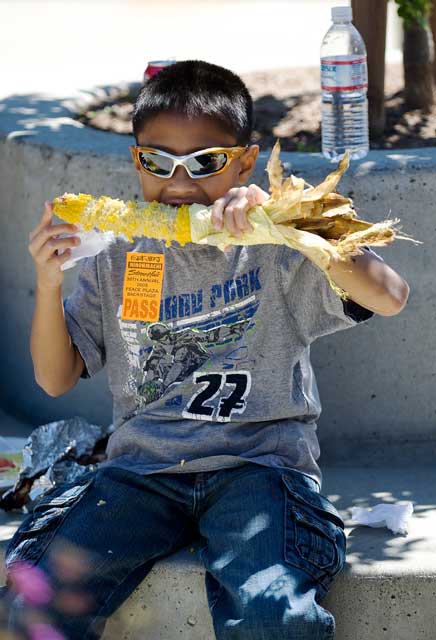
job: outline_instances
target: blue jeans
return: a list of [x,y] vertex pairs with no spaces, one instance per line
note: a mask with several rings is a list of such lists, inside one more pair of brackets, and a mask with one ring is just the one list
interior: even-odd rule
[[[9,544],[6,553],[6,565],[11,576],[17,560],[25,560],[48,580],[50,594],[45,598],[43,588],[28,596],[4,586],[2,601],[6,606],[10,631],[28,632],[29,617],[25,610],[42,611],[56,628],[68,639],[95,640],[103,634],[105,621],[143,580],[155,562],[200,538],[202,544],[201,555],[206,571],[206,590],[216,638],[220,640],[329,640],[334,638],[335,619],[320,603],[345,560],[345,538],[342,521],[333,505],[320,494],[317,482],[298,472],[248,463],[239,467],[199,473],[141,475],[118,468],[101,468],[97,472],[87,473],[79,480],[56,487],[46,494],[22,523]],[[65,592],[73,593],[75,606],[65,609]]]

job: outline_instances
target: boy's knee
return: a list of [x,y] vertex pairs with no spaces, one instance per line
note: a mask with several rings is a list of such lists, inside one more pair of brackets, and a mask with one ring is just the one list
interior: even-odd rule
[[333,615],[316,603],[305,609],[300,601],[283,608],[283,603],[278,600],[273,605],[270,601],[267,607],[258,606],[250,614],[237,619],[228,619],[217,631],[217,640],[334,640],[335,622]]
[[333,640],[335,632],[335,620],[332,614],[322,607],[315,603],[309,610],[297,611],[290,610],[283,620],[283,639],[296,640]]

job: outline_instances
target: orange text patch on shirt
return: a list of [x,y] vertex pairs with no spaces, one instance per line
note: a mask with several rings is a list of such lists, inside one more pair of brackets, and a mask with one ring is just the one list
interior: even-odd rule
[[138,252],[127,252],[123,291],[123,296],[121,316],[121,320],[139,320],[152,322],[159,320],[159,316],[164,270],[164,255]]

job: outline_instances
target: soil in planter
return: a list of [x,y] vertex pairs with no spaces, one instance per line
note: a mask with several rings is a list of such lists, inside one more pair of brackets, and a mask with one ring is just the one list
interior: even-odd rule
[[[253,139],[263,150],[270,149],[278,137],[283,151],[296,151],[319,152],[321,148],[319,72],[317,68],[306,68],[273,70],[241,74],[254,100],[255,121]],[[404,104],[403,75],[403,68],[401,64],[386,66],[385,98],[386,108],[386,128],[383,136],[370,141],[371,149],[394,149],[432,146],[436,146],[436,104],[429,114],[419,110],[407,110]],[[131,120],[133,104],[140,87],[138,83],[138,91],[109,102],[96,105],[76,118],[88,126],[108,131],[132,135]]]

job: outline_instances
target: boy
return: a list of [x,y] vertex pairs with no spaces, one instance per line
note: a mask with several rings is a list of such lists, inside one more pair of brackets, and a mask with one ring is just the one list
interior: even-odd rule
[[[38,599],[15,587],[9,626],[32,636],[36,613],[66,638],[100,638],[105,621],[143,579],[156,560],[178,550],[200,534],[208,600],[217,640],[333,639],[334,618],[320,603],[346,557],[343,524],[334,506],[321,495],[316,427],[320,406],[309,357],[310,343],[319,337],[369,319],[374,314],[396,315],[407,302],[408,285],[372,251],[331,267],[332,279],[349,293],[351,300],[344,302],[332,291],[324,274],[303,255],[284,246],[231,247],[224,253],[213,247],[194,245],[165,247],[165,243],[141,237],[130,244],[120,238],[98,256],[84,260],[75,292],[62,303],[62,264],[70,255],[56,253],[77,243],[73,238],[56,239],[58,233],[75,231],[71,224],[52,225],[52,210],[48,204],[40,223],[30,235],[29,249],[36,264],[37,290],[31,344],[36,380],[53,397],[67,392],[82,377],[94,376],[106,363],[114,404],[114,432],[108,441],[107,458],[95,474],[86,473],[79,482],[59,486],[44,496],[11,541],[6,559],[12,585],[22,584],[15,578],[14,561],[24,559],[46,587],[47,597]],[[238,236],[250,228],[246,213],[250,207],[264,202],[269,195],[254,185],[244,186],[252,172],[260,148],[251,144],[252,100],[241,79],[226,69],[200,61],[184,61],[167,67],[145,85],[134,106],[133,125],[136,145],[130,149],[145,201],[213,204],[213,222]],[[128,251],[136,254],[135,259],[165,261],[158,319],[137,320],[123,316],[123,284]]]

